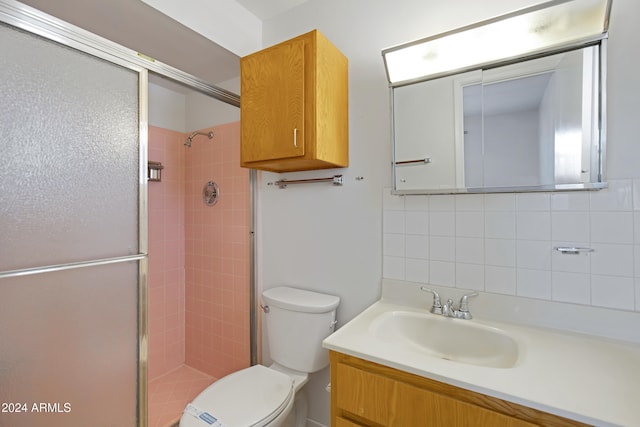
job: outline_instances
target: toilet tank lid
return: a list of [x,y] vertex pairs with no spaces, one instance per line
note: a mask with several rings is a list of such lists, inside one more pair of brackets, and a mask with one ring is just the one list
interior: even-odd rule
[[284,309],[301,312],[316,313],[324,313],[334,311],[339,304],[340,298],[336,296],[284,286],[280,286],[265,290],[262,295],[264,302],[270,305]]

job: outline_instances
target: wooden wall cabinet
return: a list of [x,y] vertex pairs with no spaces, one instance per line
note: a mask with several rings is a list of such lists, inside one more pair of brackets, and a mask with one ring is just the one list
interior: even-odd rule
[[240,59],[241,71],[241,166],[276,172],[284,172],[343,167],[348,167],[348,59],[318,31],[310,32],[244,57]]
[[560,427],[574,426],[586,427],[584,424],[529,408],[408,373],[357,358],[331,351],[331,411],[332,427],[393,426],[402,427],[518,427],[549,426]]

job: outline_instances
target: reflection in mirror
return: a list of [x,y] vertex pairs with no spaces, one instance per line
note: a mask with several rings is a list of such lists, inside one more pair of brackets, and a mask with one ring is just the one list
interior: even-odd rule
[[602,183],[600,72],[600,46],[593,46],[500,67],[475,71],[393,88],[394,155],[395,189],[399,192],[426,192],[433,193],[552,190],[559,189],[600,188]]
[[462,150],[462,135],[456,136],[456,131],[461,132],[461,123],[456,123],[456,103],[457,91],[462,88],[462,82],[481,82],[481,71],[464,74],[464,78],[453,76],[428,81],[413,85],[398,87],[393,90],[394,104],[394,130],[397,189],[419,189],[423,188],[440,189],[452,189],[463,185],[462,163],[455,163],[464,159],[460,154]]
[[585,49],[573,51],[525,63],[528,70],[523,70],[523,64],[484,71],[482,84],[471,85],[463,88],[465,176],[465,187],[476,187],[529,186],[584,183],[592,181],[590,160],[593,153],[590,152],[594,115],[592,74],[594,69],[593,52],[596,46]]

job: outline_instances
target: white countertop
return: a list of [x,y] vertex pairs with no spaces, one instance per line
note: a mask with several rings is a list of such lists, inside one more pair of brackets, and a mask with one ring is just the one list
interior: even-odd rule
[[501,329],[518,342],[518,360],[513,368],[492,368],[461,363],[429,356],[422,352],[400,350],[382,341],[373,334],[370,325],[382,313],[393,311],[408,311],[428,313],[426,309],[422,309],[383,299],[368,308],[322,342],[325,348],[350,355],[477,392],[596,426],[640,426],[640,344],[574,333],[487,320],[477,316],[470,320],[450,319],[457,322],[473,322]]

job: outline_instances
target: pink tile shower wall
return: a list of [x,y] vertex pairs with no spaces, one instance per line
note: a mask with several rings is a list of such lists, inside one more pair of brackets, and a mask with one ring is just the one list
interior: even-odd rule
[[182,133],[150,126],[149,131],[149,160],[161,162],[164,166],[161,182],[149,182],[149,328],[149,356],[148,373],[151,380],[179,367],[185,360],[185,339],[184,260],[184,217],[185,195],[184,163],[185,149],[183,145],[185,137]]
[[[186,280],[185,286],[186,308],[186,364],[217,378],[248,366],[250,361],[249,348],[249,171],[239,167],[239,122],[202,130],[206,132],[213,130],[215,137],[211,140],[204,136],[195,137],[190,148],[185,151],[185,258]],[[220,196],[215,206],[208,206],[204,203],[202,195],[203,188],[208,181],[215,181],[219,187]]]

